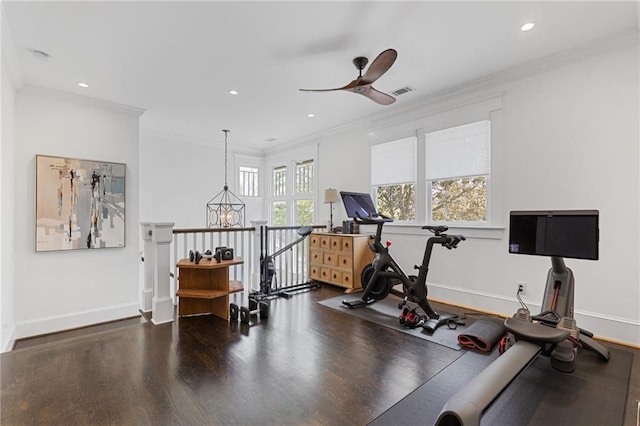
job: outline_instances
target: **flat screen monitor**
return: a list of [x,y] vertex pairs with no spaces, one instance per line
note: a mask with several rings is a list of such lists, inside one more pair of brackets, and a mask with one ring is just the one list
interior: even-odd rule
[[577,211],[514,211],[510,212],[509,253],[583,259],[598,260],[599,228],[599,212],[595,210],[581,210]]
[[370,194],[366,193],[362,193],[341,191],[340,192],[347,215],[350,218],[354,218],[361,217],[365,218],[370,217],[375,217],[378,215]]

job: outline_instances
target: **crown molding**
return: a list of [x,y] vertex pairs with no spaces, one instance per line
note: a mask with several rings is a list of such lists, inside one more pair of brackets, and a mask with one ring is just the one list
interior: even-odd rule
[[[186,143],[210,147],[224,147],[224,141],[218,141],[211,139],[204,138],[173,133],[141,127],[140,130],[140,136],[165,140],[171,142],[182,143]],[[235,155],[245,155],[253,157],[263,157],[264,152],[261,150],[239,145],[229,146],[229,147]]]
[[51,99],[55,99],[86,106],[108,110],[114,112],[140,117],[145,111],[145,109],[90,97],[52,89],[45,88],[40,86],[28,85],[23,85],[17,93],[35,95]]
[[20,65],[8,22],[7,23],[6,14],[4,10],[4,5],[0,3],[0,9],[1,53],[2,68],[7,74],[14,89],[17,90],[24,84],[24,80],[22,70]]

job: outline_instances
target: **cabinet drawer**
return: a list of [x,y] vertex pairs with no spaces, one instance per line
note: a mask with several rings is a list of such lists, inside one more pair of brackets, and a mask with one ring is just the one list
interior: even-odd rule
[[331,273],[330,280],[335,283],[342,284],[343,278],[343,273],[341,270],[335,269],[331,269]]
[[342,252],[346,252],[351,253],[353,248],[353,242],[352,238],[344,237],[342,237],[341,242],[340,249]]
[[314,249],[310,249],[310,263],[317,264],[322,264],[324,261],[324,252],[320,250]]
[[330,245],[331,241],[331,237],[329,236],[322,235],[321,237],[320,235],[320,248],[324,249],[325,250],[329,250],[331,246]]
[[320,279],[324,281],[330,281],[331,275],[331,268],[327,268],[324,267],[320,268]]
[[333,266],[338,266],[338,257],[339,257],[337,253],[329,252],[325,252],[323,258],[323,263],[324,265]]
[[321,241],[320,243],[321,236],[316,234],[311,234],[309,238],[309,244],[310,248],[320,248],[321,246]]
[[312,279],[320,279],[322,278],[321,273],[321,269],[319,266],[315,265],[311,265],[309,269],[309,277]]
[[353,259],[351,255],[347,255],[341,254],[339,255],[338,256],[338,266],[342,268],[348,269],[352,269],[353,265]]
[[360,283],[354,283],[353,280],[353,274],[350,272],[343,272],[342,275],[342,284],[350,288],[358,288],[360,287]]

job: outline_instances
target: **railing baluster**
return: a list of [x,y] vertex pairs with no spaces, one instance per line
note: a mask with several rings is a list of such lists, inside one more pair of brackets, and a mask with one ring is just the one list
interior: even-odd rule
[[[243,257],[243,264],[232,267],[230,271],[230,279],[243,281],[246,291],[250,290],[251,283],[244,281],[250,279],[253,268],[260,268],[259,259],[254,259],[255,244],[254,233],[256,228],[184,228],[186,229],[173,229],[174,237],[172,241],[173,261],[171,268],[174,278],[171,289],[174,302],[176,304],[175,292],[178,286],[178,280],[176,264],[181,258],[188,258],[189,250],[198,250],[202,253],[208,249],[214,251],[216,247],[233,247],[235,256]],[[308,278],[308,264],[307,260],[308,246],[308,238],[295,246],[273,259],[276,270],[276,285],[278,289],[287,286],[305,283]],[[298,231],[300,227],[273,227],[265,226],[264,230],[268,237],[268,243],[265,254],[271,255],[299,238]],[[324,228],[324,226],[317,225],[313,228]],[[183,234],[180,238],[178,234]]]

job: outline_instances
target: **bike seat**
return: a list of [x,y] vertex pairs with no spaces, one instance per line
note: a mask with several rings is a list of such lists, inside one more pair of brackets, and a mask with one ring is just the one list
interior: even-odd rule
[[429,230],[434,233],[437,234],[444,232],[448,230],[448,226],[445,225],[435,226],[426,225],[421,227],[421,229],[425,229]]
[[530,341],[534,343],[559,343],[566,339],[570,336],[570,331],[555,328],[514,318],[507,318],[504,323],[508,331],[512,333],[520,339]]

